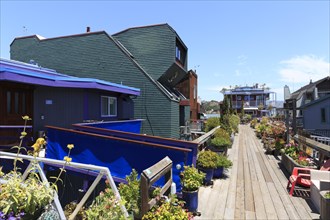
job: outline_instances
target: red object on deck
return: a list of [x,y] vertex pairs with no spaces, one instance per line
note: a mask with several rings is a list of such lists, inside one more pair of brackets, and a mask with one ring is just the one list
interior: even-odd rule
[[309,188],[311,186],[310,175],[310,168],[306,168],[294,167],[293,171],[288,181],[287,189],[288,188],[289,188],[291,183],[290,195],[292,196],[295,188],[296,184]]

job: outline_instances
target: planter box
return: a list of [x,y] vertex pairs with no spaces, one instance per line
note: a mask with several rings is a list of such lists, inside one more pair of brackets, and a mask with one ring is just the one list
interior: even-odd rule
[[208,149],[219,154],[227,155],[228,149],[228,147],[217,148],[211,145],[207,146],[207,148]]
[[303,166],[295,162],[292,158],[285,154],[282,154],[281,161],[282,164],[285,168],[289,174],[291,174],[295,166],[296,167],[306,167],[304,166]]
[[326,220],[330,219],[330,199],[328,199],[324,198],[325,193],[330,191],[328,190],[324,191],[320,191],[321,196],[320,207],[320,217],[322,220]]

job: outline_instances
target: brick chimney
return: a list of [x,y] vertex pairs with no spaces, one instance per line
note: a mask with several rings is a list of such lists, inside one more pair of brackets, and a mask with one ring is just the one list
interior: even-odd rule
[[90,32],[90,27],[87,27],[86,30],[86,32]]

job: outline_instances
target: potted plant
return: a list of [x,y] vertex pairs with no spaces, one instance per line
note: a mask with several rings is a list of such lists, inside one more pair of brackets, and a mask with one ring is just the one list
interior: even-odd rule
[[159,200],[157,205],[156,205],[147,212],[142,218],[142,220],[150,220],[169,219],[183,219],[188,220],[193,219],[193,217],[192,213],[186,211],[183,207],[183,202],[178,200],[174,194],[169,200],[163,199],[163,198]]
[[216,163],[218,154],[212,151],[208,150],[204,150],[199,153],[197,160],[197,165],[198,169],[199,169],[206,174],[204,181],[205,185],[211,185],[212,183],[212,179],[214,170],[216,167]]
[[328,190],[323,190],[325,191],[320,191],[321,198],[320,205],[320,218],[326,220],[326,219],[330,219],[330,191]]
[[219,153],[222,153],[227,154],[227,151],[229,147],[230,147],[232,143],[229,138],[223,137],[216,137],[212,139],[211,140],[211,147],[212,151]]
[[205,173],[200,172],[199,170],[192,165],[193,166],[184,166],[184,170],[180,173],[180,179],[182,187],[182,198],[185,202],[185,205],[189,212],[195,212],[197,211],[198,203],[198,191],[200,187],[203,183],[203,181],[205,177]]
[[125,201],[125,206],[128,212],[136,218],[141,218],[140,215],[141,196],[140,195],[140,179],[138,179],[138,174],[136,170],[132,168],[132,172],[127,176],[126,177],[127,184],[121,183],[119,185],[118,189],[120,194],[123,201]]
[[220,178],[224,175],[223,174],[224,169],[226,169],[232,166],[232,161],[228,159],[228,157],[224,155],[221,155],[221,154],[217,156],[216,166],[216,170],[215,168],[214,171],[213,177],[216,178]]
[[85,212],[87,219],[91,220],[108,219],[115,219],[122,220],[126,219],[120,207],[120,203],[109,186],[103,191],[105,192],[101,191],[99,195],[94,199],[92,204],[88,207]]

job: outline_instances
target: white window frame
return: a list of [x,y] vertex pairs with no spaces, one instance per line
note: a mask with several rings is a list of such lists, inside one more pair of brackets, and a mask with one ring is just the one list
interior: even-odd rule
[[[116,97],[108,96],[101,96],[101,117],[116,117],[117,115],[117,99]],[[104,113],[103,110],[103,100],[104,98],[107,99],[107,114],[102,114]],[[114,100],[115,106],[115,110],[114,114],[111,114],[111,100]]]

